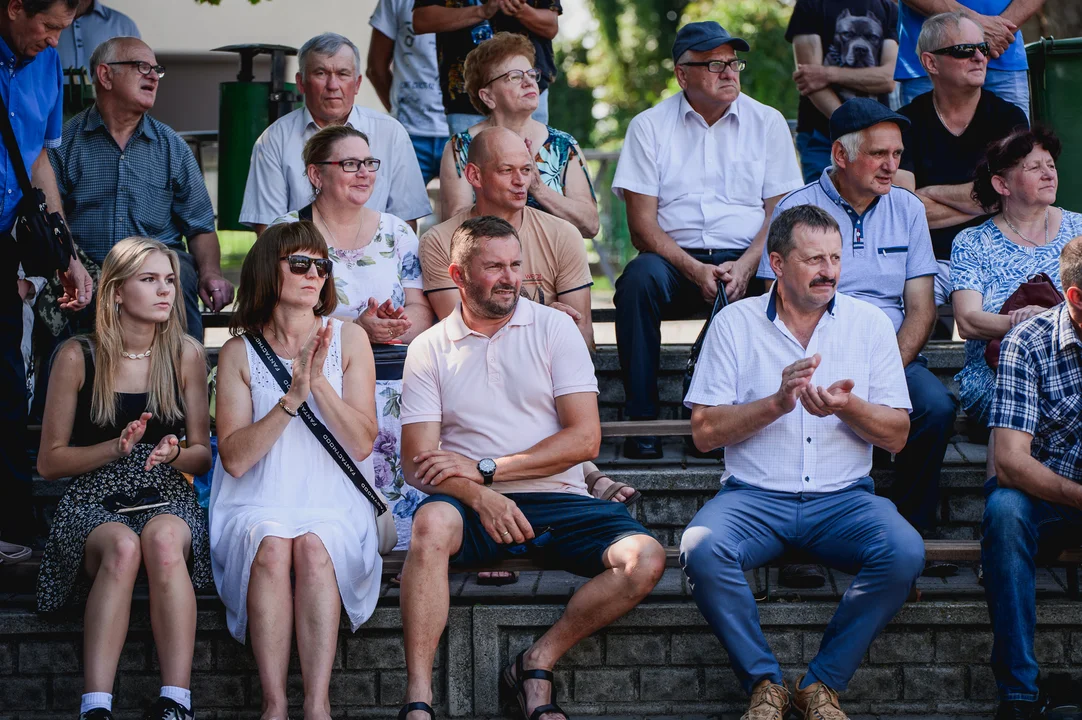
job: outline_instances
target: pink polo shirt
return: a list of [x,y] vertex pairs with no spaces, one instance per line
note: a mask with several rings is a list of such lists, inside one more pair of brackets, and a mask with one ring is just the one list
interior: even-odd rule
[[[404,369],[401,408],[401,425],[426,422],[441,422],[441,448],[472,458],[496,458],[521,452],[562,430],[554,398],[572,393],[599,392],[590,353],[570,316],[520,297],[512,319],[490,338],[469,329],[463,321],[460,304],[449,316],[411,341]],[[530,480],[501,482],[497,479],[492,488],[502,493],[537,492],[560,492],[587,495],[581,463],[559,474]]]

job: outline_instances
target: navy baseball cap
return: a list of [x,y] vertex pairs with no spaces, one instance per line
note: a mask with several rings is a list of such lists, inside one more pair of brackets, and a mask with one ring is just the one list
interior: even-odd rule
[[908,118],[892,111],[886,106],[871,98],[852,98],[843,103],[831,116],[829,121],[830,137],[832,142],[844,135],[861,130],[883,122],[894,122],[903,131],[907,130],[911,124]]
[[688,24],[679,29],[672,50],[672,55],[674,62],[686,51],[704,51],[711,50],[724,44],[730,44],[734,50],[749,51],[751,46],[743,39],[731,36],[721,25],[714,21],[703,21]]

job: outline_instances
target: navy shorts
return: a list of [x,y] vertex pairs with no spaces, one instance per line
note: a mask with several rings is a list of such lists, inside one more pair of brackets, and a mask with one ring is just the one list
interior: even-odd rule
[[[617,541],[633,535],[649,533],[641,524],[632,518],[623,504],[611,500],[603,501],[592,497],[565,493],[510,493],[505,496],[514,501],[537,534],[546,528],[551,528],[551,535],[543,540],[543,547],[530,546],[520,557],[527,557],[546,569],[565,570],[584,577],[595,577],[606,570],[603,560],[604,552]],[[431,495],[420,504],[443,502],[454,506],[463,518],[463,536],[460,551],[450,558],[451,565],[464,568],[482,567],[513,557],[508,545],[497,543],[484,528],[477,513],[454,498],[444,495]]]

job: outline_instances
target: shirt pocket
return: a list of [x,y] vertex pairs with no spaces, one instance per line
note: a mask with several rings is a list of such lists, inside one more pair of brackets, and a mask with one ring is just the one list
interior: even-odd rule
[[738,161],[730,160],[723,165],[723,176],[726,195],[729,201],[737,204],[754,207],[762,207],[763,202],[762,195],[765,172],[765,162],[760,160],[742,160]]
[[135,183],[132,194],[137,205],[129,209],[131,218],[149,235],[154,236],[165,231],[171,225],[172,217],[173,192],[171,186],[163,186],[160,179],[142,179]]

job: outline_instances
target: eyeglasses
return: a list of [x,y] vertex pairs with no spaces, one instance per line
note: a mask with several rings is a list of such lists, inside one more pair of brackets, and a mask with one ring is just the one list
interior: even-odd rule
[[332,273],[333,264],[331,260],[326,258],[314,258],[302,255],[291,255],[280,259],[288,262],[291,273],[297,275],[306,275],[313,264],[315,265],[318,277],[325,278]]
[[728,68],[738,73],[746,69],[747,65],[747,61],[743,59],[733,59],[728,61],[716,60],[680,63],[684,66],[701,67],[706,67],[709,72],[719,74],[723,72]]
[[989,45],[986,41],[979,43],[967,43],[954,45],[930,51],[933,55],[948,55],[957,59],[968,59],[973,57],[978,50],[980,51],[983,56],[988,57],[989,53]]
[[135,66],[140,75],[149,76],[152,71],[156,74],[157,78],[161,79],[164,75],[166,70],[164,66],[160,65],[153,65],[144,61],[131,61],[116,61],[104,63],[108,65],[126,65]]
[[362,165],[370,172],[374,172],[378,170],[381,164],[381,160],[374,158],[357,159],[353,158],[336,161],[315,162],[314,165],[338,165],[343,172],[350,173],[357,173]]
[[525,71],[521,70],[512,70],[493,78],[481,87],[487,87],[504,77],[508,83],[521,83],[524,78],[528,78],[532,83],[537,83],[542,73],[537,68],[533,68]]

